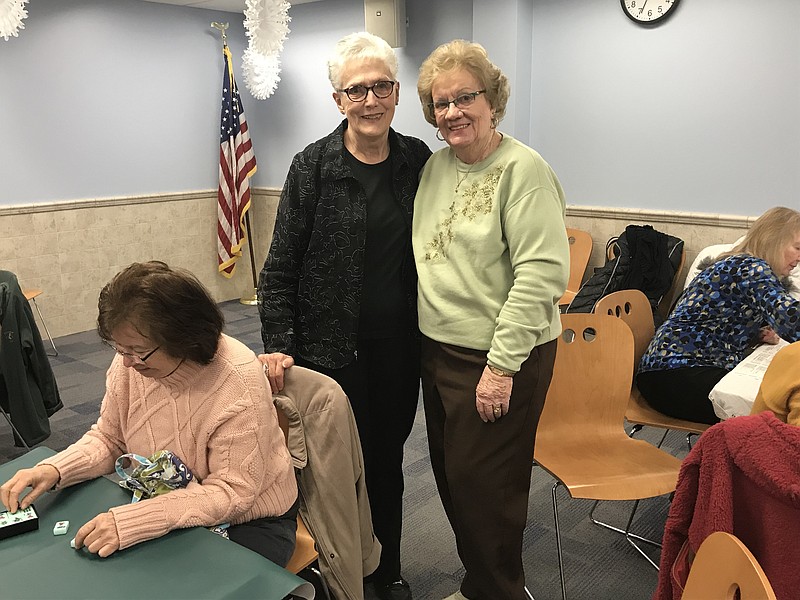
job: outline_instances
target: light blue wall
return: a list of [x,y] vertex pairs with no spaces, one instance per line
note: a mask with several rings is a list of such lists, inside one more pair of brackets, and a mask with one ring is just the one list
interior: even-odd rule
[[[535,146],[558,172],[571,204],[652,208],[755,215],[776,203],[800,207],[800,25],[800,2],[785,0],[683,2],[665,26],[647,30],[630,23],[614,0],[407,0],[408,45],[400,51],[401,102],[394,123],[397,130],[424,138],[434,148],[441,147],[420,112],[415,88],[418,65],[437,44],[459,36],[482,42],[511,79],[513,98],[501,129]],[[221,57],[219,39],[209,25],[212,20],[230,21],[229,38],[259,163],[254,185],[280,187],[293,154],[334,127],[339,120],[325,72],[326,54],[339,36],[364,28],[363,0],[329,0],[293,6],[279,89],[269,100],[255,101],[246,90],[239,68],[246,40],[239,15],[130,0],[34,0],[20,37],[0,42],[0,111],[4,137],[0,149],[0,206],[216,188]]]
[[[216,188],[214,164],[218,161],[222,60],[220,42],[209,22],[229,17],[227,13],[188,9],[133,0],[37,0],[28,4],[29,16],[18,38],[0,42],[0,112],[2,124],[0,205]],[[230,45],[241,56],[244,33],[241,21]]]
[[531,143],[551,162],[566,188],[569,201],[577,204],[755,215],[776,204],[800,208],[800,1],[794,0],[761,0],[749,2],[730,0],[682,0],[672,18],[656,29],[645,29],[623,16],[618,2],[598,0],[535,0],[533,36],[533,117]]

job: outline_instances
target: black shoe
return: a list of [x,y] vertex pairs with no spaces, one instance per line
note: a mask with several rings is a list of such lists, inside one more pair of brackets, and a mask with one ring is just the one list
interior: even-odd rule
[[383,586],[376,585],[376,590],[378,597],[382,600],[412,600],[412,594],[408,582],[401,578],[398,580]]

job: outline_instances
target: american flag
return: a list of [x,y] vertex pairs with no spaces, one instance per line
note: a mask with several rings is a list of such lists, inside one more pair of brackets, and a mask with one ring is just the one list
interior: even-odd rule
[[256,172],[256,162],[240,97],[234,77],[230,50],[226,45],[223,50],[225,63],[222,96],[220,139],[220,157],[218,199],[218,270],[224,276],[230,278],[234,273],[236,262],[241,256],[241,247],[247,240],[244,224],[245,215],[250,206],[249,178]]

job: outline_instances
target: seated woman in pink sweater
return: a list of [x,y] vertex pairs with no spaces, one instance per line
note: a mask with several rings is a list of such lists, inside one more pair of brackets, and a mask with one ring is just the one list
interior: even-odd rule
[[294,550],[298,491],[294,472],[263,369],[255,354],[240,342],[222,334],[224,317],[203,285],[190,273],[155,262],[135,263],[118,274],[102,289],[99,300],[98,333],[116,353],[109,369],[99,419],[83,437],[63,451],[29,469],[22,469],[0,488],[0,501],[10,511],[25,508],[52,487],[61,488],[114,472],[116,458],[128,452],[147,457],[161,450],[171,450],[195,475],[187,486],[141,501],[111,508],[80,527],[75,537],[75,546],[104,557],[143,541],[161,536],[174,529],[230,523],[227,537],[284,566]]

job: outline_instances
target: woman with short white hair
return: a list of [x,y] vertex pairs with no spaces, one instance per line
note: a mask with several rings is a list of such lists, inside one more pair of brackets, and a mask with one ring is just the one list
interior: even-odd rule
[[282,390],[284,369],[295,363],[332,377],[341,385],[351,402],[361,441],[374,531],[383,548],[380,563],[372,578],[379,596],[385,600],[409,600],[412,592],[400,573],[400,543],[402,524],[403,446],[412,429],[419,393],[420,345],[416,312],[416,275],[411,248],[411,217],[420,171],[431,152],[421,140],[396,133],[391,127],[400,91],[395,53],[383,39],[362,31],[340,39],[328,64],[333,100],[344,119],[334,131],[294,156],[281,196],[271,248],[260,277],[258,297],[269,378],[274,391]]

